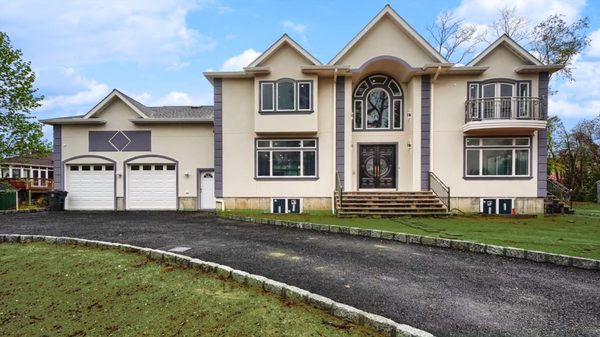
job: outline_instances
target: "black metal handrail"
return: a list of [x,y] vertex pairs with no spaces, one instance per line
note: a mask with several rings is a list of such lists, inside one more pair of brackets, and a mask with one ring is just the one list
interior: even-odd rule
[[336,174],[335,189],[334,193],[338,200],[335,200],[335,208],[337,214],[338,208],[338,201],[340,206],[342,205],[343,185],[342,187],[340,176],[338,171],[336,169]]
[[542,108],[543,101],[537,97],[493,97],[487,98],[470,99],[465,102],[465,124],[472,121],[493,120],[546,120],[547,117]]
[[428,180],[429,188],[442,202],[447,208],[448,212],[450,212],[450,187],[443,183],[440,178],[436,176],[433,172],[429,172],[429,178]]
[[572,190],[558,182],[553,180],[548,179],[547,189],[547,193],[550,194],[566,204],[570,204],[569,205],[572,210]]

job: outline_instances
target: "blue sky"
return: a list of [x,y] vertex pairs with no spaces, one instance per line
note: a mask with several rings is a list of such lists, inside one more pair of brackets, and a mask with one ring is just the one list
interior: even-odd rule
[[[590,118],[600,114],[600,3],[582,0],[474,0],[332,1],[289,1],[167,0],[163,1],[131,0],[70,1],[64,0],[3,0],[0,4],[0,31],[8,32],[14,47],[21,49],[38,75],[37,85],[45,98],[43,106],[34,112],[38,118],[84,114],[115,87],[148,105],[193,105],[212,104],[212,87],[201,73],[208,70],[236,70],[249,63],[283,34],[287,33],[322,62],[326,63],[388,3],[422,35],[428,38],[425,28],[443,10],[450,10],[467,22],[482,27],[495,19],[498,9],[506,5],[513,6],[534,25],[554,12],[564,14],[569,22],[586,15],[590,18],[592,44],[575,62],[575,83],[560,81],[552,84],[558,93],[550,98],[550,114],[560,116],[569,127],[583,118]],[[46,126],[45,131],[49,137],[52,131]]]

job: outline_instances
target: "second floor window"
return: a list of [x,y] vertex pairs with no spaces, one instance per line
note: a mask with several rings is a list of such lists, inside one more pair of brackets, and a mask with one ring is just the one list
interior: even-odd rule
[[372,75],[360,82],[354,91],[353,100],[353,130],[384,130],[388,129],[399,130],[403,130],[403,96],[402,91],[398,83],[390,77],[385,75]]
[[511,119],[539,119],[539,99],[531,97],[531,83],[528,81],[492,81],[482,82],[469,82],[468,87],[467,116],[469,120]]
[[312,81],[297,81],[290,79],[281,79],[277,81],[260,81],[260,91],[259,95],[260,99],[260,112],[312,112]]

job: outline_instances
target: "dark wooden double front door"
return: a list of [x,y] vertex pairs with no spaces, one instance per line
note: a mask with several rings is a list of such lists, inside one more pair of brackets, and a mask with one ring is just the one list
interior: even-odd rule
[[396,188],[396,144],[374,144],[372,145],[359,145],[359,188],[363,189],[376,188]]

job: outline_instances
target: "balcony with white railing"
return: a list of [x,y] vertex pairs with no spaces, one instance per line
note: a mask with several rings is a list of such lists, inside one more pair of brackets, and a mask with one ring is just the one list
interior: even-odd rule
[[462,129],[466,133],[475,133],[482,131],[493,129],[500,129],[508,131],[515,131],[519,130],[528,131],[533,131],[546,128],[546,124],[547,116],[543,107],[544,101],[537,97],[491,97],[487,98],[470,99],[465,102],[465,124]]

